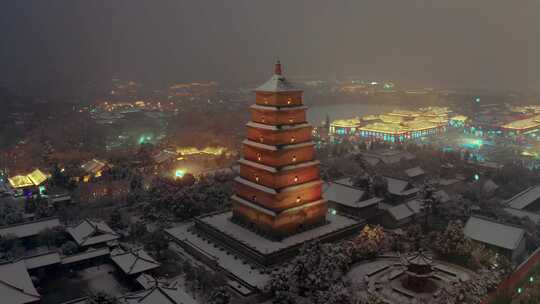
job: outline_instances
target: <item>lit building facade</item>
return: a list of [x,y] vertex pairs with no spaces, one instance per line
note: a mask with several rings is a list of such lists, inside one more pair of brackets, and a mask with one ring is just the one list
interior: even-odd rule
[[358,136],[361,138],[399,143],[407,140],[440,134],[446,131],[449,124],[448,114],[451,112],[448,108],[442,107],[430,107],[426,108],[422,108],[417,111],[405,110],[398,110],[385,114],[364,116],[361,120],[357,119],[336,120],[331,124],[330,133],[339,136]]
[[347,119],[337,120],[333,121],[330,125],[330,130],[329,130],[331,134],[342,135],[354,135],[360,127],[361,126],[361,122],[357,118],[353,118],[351,119]]
[[246,126],[246,138],[243,142],[243,157],[240,161],[240,176],[235,179],[235,193],[232,197],[233,205],[233,220],[265,235],[279,239],[325,222],[327,208],[326,203],[322,198],[322,183],[319,173],[319,162],[315,160],[315,151],[312,139],[312,126],[306,122],[306,107],[302,102],[303,92],[290,84],[282,74],[279,61],[275,66],[273,77],[255,90],[256,103],[250,107],[251,119]]

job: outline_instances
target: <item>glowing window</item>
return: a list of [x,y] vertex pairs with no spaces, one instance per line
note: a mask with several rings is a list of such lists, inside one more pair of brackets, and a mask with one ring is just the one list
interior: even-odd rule
[[268,99],[266,98],[264,98],[264,103],[267,104],[268,104]]
[[292,160],[294,162],[296,162],[296,155],[293,155]]
[[299,177],[297,176],[294,177],[294,182],[298,182],[299,181]]
[[262,118],[261,116],[261,120],[263,123],[266,122],[264,115]]
[[259,140],[262,144],[264,142],[264,138],[261,136],[260,138],[259,136]]
[[293,143],[294,143],[296,139],[295,138],[294,136],[290,138],[292,139],[290,140],[292,144]]
[[288,98],[287,100],[287,104],[291,104],[292,102],[292,98]]
[[294,122],[294,118],[289,118],[289,123],[293,123]]
[[261,154],[259,152],[257,155],[257,160],[260,161],[262,160]]
[[259,182],[259,176],[257,175],[255,175],[255,178],[256,182]]
[[301,198],[299,195],[296,199],[297,204],[298,203],[301,202]]

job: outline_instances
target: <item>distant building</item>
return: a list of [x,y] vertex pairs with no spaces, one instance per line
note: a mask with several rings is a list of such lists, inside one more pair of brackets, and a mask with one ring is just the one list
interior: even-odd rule
[[415,167],[404,170],[405,175],[409,178],[409,179],[418,181],[419,180],[424,178],[426,174],[426,173],[421,167],[417,166]]
[[93,159],[89,161],[80,166],[84,175],[79,179],[85,182],[89,182],[90,180],[94,178],[98,178],[102,176],[103,172],[109,169],[109,167],[106,163],[96,159]]
[[7,304],[28,304],[39,303],[41,296],[37,291],[28,272],[24,261],[21,260],[16,262],[11,262],[0,264],[0,302]]
[[39,187],[43,185],[47,180],[50,177],[39,169],[36,169],[30,173],[26,175],[18,175],[8,178],[9,184],[13,189],[26,191],[37,192],[39,191]]
[[122,251],[124,250],[111,252],[111,259],[120,270],[125,274],[130,276],[134,276],[139,274],[145,272],[158,268],[161,264],[156,261],[143,250],[139,249],[140,250]]
[[0,236],[4,237],[8,235],[12,235],[19,239],[24,239],[36,237],[42,230],[46,229],[50,229],[63,226],[57,217],[53,217],[49,218],[45,218],[33,221],[21,223],[5,226],[0,227]]
[[323,197],[328,203],[330,210],[335,210],[343,214],[351,215],[358,218],[369,219],[378,215],[379,209],[379,204],[384,199],[376,197],[369,198],[365,191],[337,183],[330,182],[323,187]]
[[470,217],[464,228],[464,232],[466,236],[473,240],[484,244],[504,254],[514,261],[520,261],[524,256],[526,252],[526,243],[525,232],[523,229],[507,225],[488,219],[477,217]]
[[414,200],[394,206],[387,208],[382,216],[381,221],[384,227],[395,229],[406,225],[410,223],[419,217],[422,213],[422,205],[421,201],[417,200]]
[[75,226],[67,228],[67,231],[70,235],[80,247],[101,247],[105,246],[109,242],[117,240],[120,236],[113,230],[103,221],[95,221],[86,219],[82,221],[82,222]]
[[504,204],[511,208],[520,210],[538,212],[540,209],[540,186],[536,186],[534,187],[530,187],[519,193],[514,196],[506,201]]
[[354,118],[350,119],[342,119],[331,122],[330,126],[329,131],[331,134],[340,135],[355,135],[358,130],[361,127],[361,123],[358,118]]

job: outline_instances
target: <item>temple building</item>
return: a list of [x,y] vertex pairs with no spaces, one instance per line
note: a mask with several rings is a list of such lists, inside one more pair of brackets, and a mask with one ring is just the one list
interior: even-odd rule
[[306,108],[302,103],[302,91],[290,84],[282,75],[280,62],[275,65],[274,74],[271,79],[256,89],[256,104],[251,106],[251,121],[247,123],[247,135],[243,143],[244,158],[240,160],[240,176],[236,178],[235,194],[233,198],[233,219],[255,230],[272,237],[280,238],[324,223],[327,209],[326,204],[322,197],[322,183],[319,173],[319,162],[315,160],[315,148],[311,138],[312,126],[306,122]]
[[374,115],[367,115],[358,120],[357,118],[351,119],[337,120],[331,123],[330,131],[333,135],[342,136],[356,136],[371,141],[403,142],[407,140],[436,135],[446,132],[449,125],[449,115],[451,112],[447,107],[428,107],[415,110],[395,110],[386,114]]
[[235,180],[234,193],[232,197],[232,210],[202,215],[189,222],[165,230],[169,237],[194,258],[199,260],[209,267],[225,273],[228,278],[228,285],[239,296],[248,299],[262,292],[269,279],[272,269],[295,256],[305,243],[311,241],[332,242],[358,233],[365,223],[364,219],[328,212],[326,200],[322,197],[323,185],[319,171],[319,163],[315,158],[315,146],[312,140],[312,127],[306,121],[307,108],[302,103],[303,92],[286,80],[282,73],[282,65],[278,62],[269,81],[255,89],[256,103],[250,107],[251,119],[246,125],[246,137],[243,143],[243,158],[239,160],[239,173]]

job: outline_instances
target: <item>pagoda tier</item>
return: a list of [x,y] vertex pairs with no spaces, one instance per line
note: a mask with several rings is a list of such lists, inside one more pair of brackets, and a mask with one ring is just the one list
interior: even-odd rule
[[240,160],[240,176],[235,179],[235,194],[232,198],[233,202],[233,219],[267,235],[279,238],[293,234],[313,226],[324,223],[327,209],[326,203],[322,198],[322,184],[319,173],[319,162],[315,160],[315,151],[314,144],[311,140],[312,126],[306,122],[306,107],[302,105],[302,91],[293,87],[281,74],[281,66],[278,62],[275,67],[274,74],[270,80],[255,90],[257,104],[250,106],[251,120],[246,126],[246,138],[243,142],[243,152],[244,158]]

